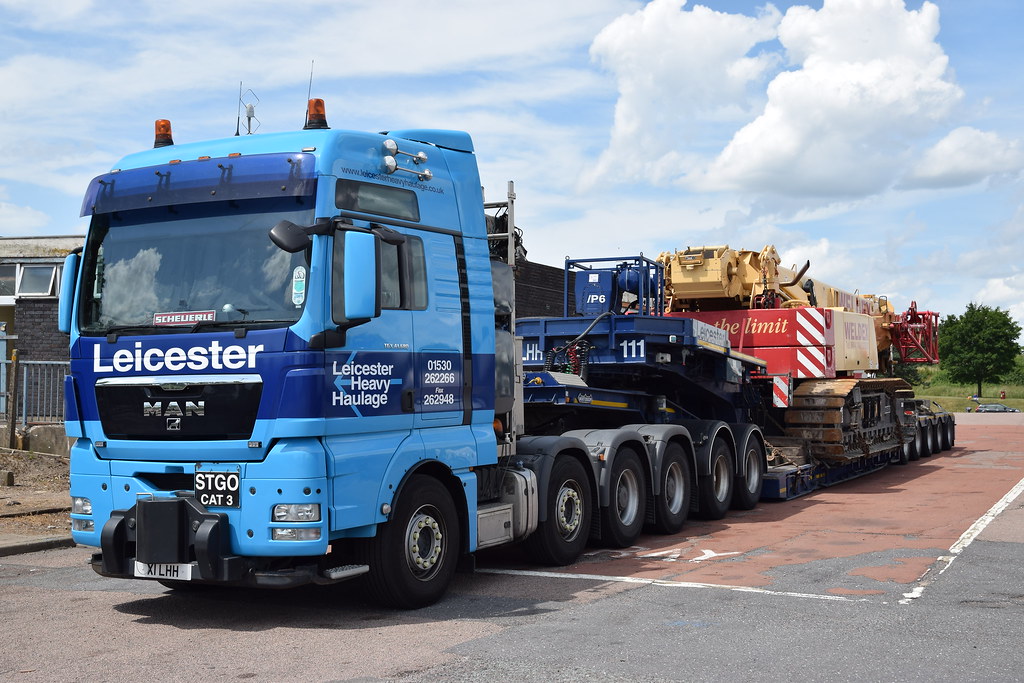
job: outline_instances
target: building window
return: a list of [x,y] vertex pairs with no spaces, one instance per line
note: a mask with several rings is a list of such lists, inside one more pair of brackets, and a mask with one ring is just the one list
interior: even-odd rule
[[56,265],[22,265],[17,291],[17,296],[52,296],[54,292],[54,286],[56,278]]
[[0,296],[13,297],[15,293],[15,287],[17,270],[17,266],[13,264],[0,265]]

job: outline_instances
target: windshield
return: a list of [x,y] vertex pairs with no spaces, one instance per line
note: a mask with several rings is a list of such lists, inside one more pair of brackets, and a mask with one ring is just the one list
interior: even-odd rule
[[313,200],[307,196],[165,207],[96,215],[86,247],[81,314],[81,333],[96,336],[127,328],[141,332],[186,331],[219,324],[245,325],[294,322],[300,317],[305,301],[308,264],[304,253],[289,254],[274,246],[268,236],[269,229],[282,219],[301,225],[313,224]]

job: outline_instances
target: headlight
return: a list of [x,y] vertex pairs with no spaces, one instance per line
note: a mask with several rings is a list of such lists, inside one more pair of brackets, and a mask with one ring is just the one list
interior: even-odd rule
[[318,528],[272,528],[272,539],[280,541],[312,541],[319,540],[321,536],[321,530]]
[[72,513],[75,514],[92,515],[92,505],[90,499],[83,497],[72,497]]
[[320,504],[316,503],[305,503],[301,504],[278,504],[273,507],[272,517],[272,521],[277,522],[317,522],[321,520]]

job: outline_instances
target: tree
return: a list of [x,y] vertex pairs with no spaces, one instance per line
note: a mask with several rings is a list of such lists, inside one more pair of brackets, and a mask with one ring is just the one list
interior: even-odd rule
[[1012,372],[1015,368],[1016,359],[1022,350],[1017,341],[1022,329],[1010,316],[1008,312],[1001,309],[970,303],[962,316],[949,315],[939,325],[939,349],[943,367],[947,372],[951,381],[958,383],[973,383],[977,385],[977,394],[981,396],[982,382],[999,382],[1002,375]]

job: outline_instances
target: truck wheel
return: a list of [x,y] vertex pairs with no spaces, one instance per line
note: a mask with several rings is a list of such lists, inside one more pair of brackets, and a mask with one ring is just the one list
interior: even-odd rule
[[368,583],[371,595],[379,602],[398,608],[417,608],[432,604],[443,596],[455,572],[460,536],[458,519],[451,494],[437,479],[423,475],[413,475],[404,486],[396,505],[392,519],[378,529],[377,537],[369,540],[369,566]]
[[743,455],[746,474],[742,476],[736,477],[733,497],[731,506],[735,509],[742,510],[752,510],[760,500],[762,489],[765,464],[764,449],[756,439],[751,438],[748,442],[745,454]]
[[612,547],[624,548],[633,544],[642,531],[646,507],[645,473],[639,457],[632,448],[625,446],[618,450],[612,468],[610,479],[609,505],[602,509],[602,540]]
[[547,519],[539,524],[537,530],[526,539],[525,546],[534,561],[543,564],[561,566],[574,562],[586,546],[591,524],[592,496],[585,469],[579,461],[569,456],[557,457],[552,468],[546,500],[542,502],[546,507]]
[[954,419],[950,418],[947,424],[948,442],[950,448],[953,448],[955,444],[955,423]]
[[729,508],[733,497],[733,485],[734,481],[731,449],[726,441],[720,437],[716,437],[711,452],[711,475],[701,476],[699,480],[699,513],[702,518],[713,520],[722,519]]
[[658,532],[664,534],[675,534],[682,528],[689,511],[692,486],[692,474],[683,447],[677,443],[669,443],[666,449],[660,474],[660,494],[655,499],[655,527]]
[[949,431],[950,423],[949,421],[944,421],[939,423],[938,427],[940,446],[941,450],[945,451],[951,449],[951,440]]
[[941,446],[939,438],[939,427],[938,423],[932,423],[929,427],[929,446],[932,454],[938,454],[941,450]]

